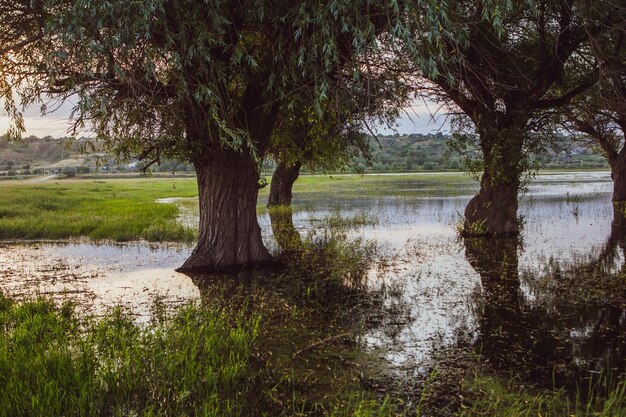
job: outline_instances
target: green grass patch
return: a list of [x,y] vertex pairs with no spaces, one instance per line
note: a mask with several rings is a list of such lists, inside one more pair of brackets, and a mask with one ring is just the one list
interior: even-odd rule
[[[516,417],[527,416],[560,417],[564,416],[587,417],[614,417],[626,415],[626,381],[614,384],[609,390],[607,395],[600,396],[596,393],[600,385],[589,387],[573,398],[562,390],[540,390],[532,387],[528,387],[490,375],[477,375],[465,381],[465,391],[470,393],[472,400],[463,404],[458,415],[462,417]],[[585,401],[581,400],[582,394],[586,397]]]
[[159,314],[151,323],[141,327],[134,323],[131,316],[117,308],[101,318],[79,318],[70,304],[57,307],[49,300],[39,300],[18,304],[1,297],[0,302],[0,371],[0,416],[155,416],[178,415],[223,416],[240,415],[245,405],[238,397],[250,386],[249,363],[260,320],[257,314],[233,314],[216,305],[187,305],[171,315]]
[[[198,196],[196,180],[192,178],[154,178],[90,180],[73,179],[39,183],[9,182],[0,185],[0,240],[25,239],[61,239],[85,237],[97,240],[131,241],[135,240],[192,242],[198,234],[188,223],[178,221],[182,211],[183,216],[197,214],[197,200],[185,198]],[[322,195],[327,198],[340,199],[366,197],[410,196],[415,197],[458,195],[476,183],[463,173],[443,174],[302,176],[293,187],[296,198],[303,201]],[[258,214],[264,214],[269,186],[260,191]],[[184,198],[167,204],[160,204],[155,201],[162,198]],[[369,222],[373,219],[352,219],[358,222]],[[294,209],[310,207],[294,205]]]
[[175,204],[159,204],[155,200],[168,197],[189,197],[197,195],[196,181],[192,179],[144,179],[140,180],[113,180],[101,181],[69,180],[37,184],[17,183],[1,185],[0,192],[2,199],[0,206],[0,239],[63,239],[77,237],[87,237],[97,240],[108,239],[118,241],[143,240],[152,241],[193,241],[197,232],[186,227],[176,221],[179,209]]
[[467,194],[468,190],[478,189],[478,183],[467,174],[455,172],[453,173],[417,173],[393,175],[378,175],[374,174],[362,175],[310,175],[300,176],[294,185],[293,191],[296,197],[312,193],[322,193],[326,196],[333,196],[341,198],[352,197],[408,197],[454,196]]
[[[139,326],[131,314],[119,308],[113,309],[99,317],[79,315],[71,304],[57,305],[48,299],[39,299],[18,304],[0,295],[0,416],[277,416],[308,415],[346,417],[395,416],[389,401],[378,401],[360,391],[335,392],[326,388],[323,404],[300,385],[311,375],[305,370],[311,365],[307,361],[296,366],[290,350],[281,356],[288,358],[289,371],[283,370],[284,363],[267,360],[267,339],[281,322],[283,328],[295,331],[308,314],[291,311],[287,316],[276,315],[276,308],[285,308],[284,299],[279,303],[269,293],[227,298],[217,290],[201,302],[189,304],[168,312],[156,304],[151,321]],[[289,342],[307,342],[309,335],[299,339],[292,337]],[[336,386],[334,381],[328,380],[330,386]]]

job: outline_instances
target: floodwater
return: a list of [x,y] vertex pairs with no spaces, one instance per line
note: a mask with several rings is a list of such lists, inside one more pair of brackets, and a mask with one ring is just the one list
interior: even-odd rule
[[[436,184],[400,175],[391,182],[393,197],[380,190],[375,193],[294,193],[294,204],[304,208],[293,212],[293,224],[302,237],[313,239],[328,234],[328,218],[363,219],[344,228],[344,239],[373,243],[377,250],[366,271],[364,284],[369,291],[383,293],[380,309],[365,318],[366,325],[358,334],[359,342],[370,352],[401,372],[420,375],[433,367],[437,352],[457,346],[470,346],[501,369],[516,369],[522,376],[539,383],[576,381],[602,371],[623,372],[626,367],[626,294],[614,294],[612,285],[624,266],[625,231],[613,225],[612,186],[609,172],[541,174],[531,181],[520,201],[520,212],[524,220],[524,230],[520,239],[462,240],[455,230],[465,206],[478,187],[470,180],[460,182],[455,193],[437,195]],[[75,299],[81,306],[96,311],[119,304],[129,306],[141,321],[147,318],[155,298],[171,306],[201,297],[198,280],[176,272],[193,247],[177,245],[62,243],[48,242],[26,243],[0,243],[0,291],[18,298],[35,293]],[[277,254],[280,248],[273,238],[269,215],[263,214],[258,217],[267,246]],[[194,228],[197,214],[185,204],[179,220]],[[427,197],[411,197],[411,190],[422,190],[433,186]],[[177,200],[161,200],[165,204],[179,204]]]

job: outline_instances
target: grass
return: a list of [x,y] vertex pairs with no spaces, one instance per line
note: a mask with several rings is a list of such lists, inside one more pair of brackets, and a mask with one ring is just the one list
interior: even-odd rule
[[[0,415],[64,415],[143,416],[178,415],[240,416],[255,415],[279,416],[298,415],[354,417],[405,415],[396,400],[382,398],[361,388],[359,373],[372,358],[362,351],[358,332],[368,315],[367,307],[376,304],[375,295],[360,287],[377,252],[369,241],[345,240],[346,230],[376,223],[376,219],[364,211],[346,219],[336,213],[319,220],[325,232],[315,231],[301,241],[297,252],[291,253],[284,270],[266,272],[262,277],[227,284],[236,286],[235,296],[209,289],[201,304],[192,304],[170,313],[155,309],[155,319],[143,327],[134,323],[131,314],[117,309],[100,318],[79,316],[70,305],[57,306],[46,299],[17,304],[0,296]],[[0,184],[0,238],[62,238],[85,236],[95,239],[134,240],[192,240],[195,233],[176,222],[182,208],[191,210],[195,204],[191,199],[179,205],[154,203],[160,197],[194,197],[197,193],[194,179],[128,179],[107,181],[67,180],[41,184]],[[409,394],[407,402],[429,411],[416,415],[443,416],[626,416],[625,383],[614,384],[605,396],[593,389],[574,399],[567,393],[524,386],[512,379],[479,370],[449,382],[457,385],[443,394],[427,390]],[[452,194],[465,179],[459,174],[410,175],[402,176],[377,176],[303,177],[295,187],[301,197],[321,193],[333,198],[365,195],[422,196]],[[349,332],[350,336],[295,355],[315,343]],[[449,407],[440,403],[454,396]],[[216,287],[214,280],[204,286]]]
[[0,239],[62,239],[78,237],[86,237],[96,240],[128,241],[133,240],[162,241],[194,241],[197,232],[185,227],[176,221],[178,209],[175,205],[155,203],[155,199],[167,197],[187,197],[197,195],[195,180],[185,179],[143,179],[141,180],[110,180],[106,181],[84,180],[68,180],[37,184],[15,183],[0,186],[1,201],[0,206]]
[[259,315],[232,314],[215,305],[188,305],[170,316],[160,315],[144,328],[133,323],[131,316],[117,308],[101,318],[79,318],[69,303],[59,307],[50,301],[41,299],[20,304],[1,297],[0,324],[3,330],[0,337],[0,416],[154,416],[177,415],[226,416],[239,415],[244,405],[239,397],[249,384],[249,363],[259,324]]
[[346,417],[393,416],[393,409],[387,401],[379,402],[359,391],[345,393],[345,400],[339,395],[325,405],[317,404],[313,408],[304,392],[293,393],[293,403],[268,403],[285,384],[274,379],[278,371],[270,369],[270,364],[257,358],[263,347],[260,328],[273,319],[250,305],[255,297],[247,297],[242,304],[228,304],[223,297],[212,297],[213,301],[183,306],[168,314],[157,307],[153,319],[145,325],[137,325],[130,314],[118,308],[98,318],[79,316],[71,304],[55,305],[51,300],[39,299],[18,304],[0,295],[0,389],[0,416],[192,416],[246,416],[312,415]]
[[[0,296],[0,416],[287,416],[384,417],[398,415],[392,402],[363,389],[357,374],[369,360],[358,343],[358,331],[370,295],[359,284],[363,280],[374,250],[370,244],[360,240],[350,241],[340,236],[306,237],[298,253],[285,260],[286,268],[263,271],[248,271],[236,277],[197,277],[194,282],[202,289],[202,301],[175,308],[156,304],[149,323],[138,325],[129,311],[114,309],[99,317],[87,316],[69,304],[58,305],[45,298],[18,303]],[[319,341],[348,332],[350,336],[316,346]]]
[[626,416],[626,380],[604,373],[595,374],[593,380],[581,383],[577,390],[570,391],[560,388],[549,388],[535,386],[502,371],[479,355],[456,347],[437,353],[437,364],[425,381],[420,385],[418,391],[409,394],[417,406],[409,415],[436,417],[612,417]]
[[[225,297],[225,292],[215,291],[205,295],[203,302],[189,304],[168,312],[156,303],[152,321],[142,325],[135,323],[130,313],[118,308],[97,317],[80,315],[70,303],[58,305],[48,299],[37,299],[18,304],[0,295],[0,416],[295,416],[365,417],[418,416],[503,417],[539,416],[614,417],[626,415],[626,381],[613,382],[605,396],[598,395],[607,379],[599,379],[574,398],[562,390],[540,389],[503,378],[478,366],[463,370],[464,377],[434,372],[420,391],[409,399],[418,409],[410,411],[398,407],[398,400],[377,397],[362,389],[350,376],[355,364],[346,358],[346,347],[332,345],[323,347],[323,352],[310,351],[295,358],[293,351],[324,335],[304,333],[299,340],[295,335],[306,330],[306,323],[320,320],[319,315],[311,318],[307,303],[295,305],[289,296],[257,289]],[[443,378],[448,378],[439,389],[431,389]],[[328,293],[316,293],[314,297],[327,297]],[[271,343],[272,339],[278,339],[284,344]]]
[[491,375],[476,374],[471,378],[464,381],[464,390],[470,393],[472,400],[463,405],[458,413],[459,417],[533,417],[537,416],[548,417],[574,416],[579,417],[616,417],[626,415],[626,381],[615,384],[606,396],[600,396],[595,393],[597,388],[590,387],[586,394],[589,398],[582,402],[580,394],[572,398],[561,390],[540,390],[529,387],[525,387],[509,381],[505,382],[498,377]]
[[478,183],[464,173],[455,172],[453,173],[416,173],[392,175],[377,174],[363,175],[339,175],[321,176],[315,175],[301,176],[295,184],[293,189],[294,195],[301,195],[305,197],[310,193],[323,193],[330,196],[345,197],[379,196],[392,197],[413,197],[452,196],[463,195],[467,193],[468,188],[472,190],[478,188]]
[[336,211],[320,219],[312,218],[309,220],[314,226],[322,228],[334,230],[351,229],[355,229],[366,226],[374,226],[378,224],[378,220],[375,215],[364,211],[358,212],[350,216],[344,216],[338,209]]

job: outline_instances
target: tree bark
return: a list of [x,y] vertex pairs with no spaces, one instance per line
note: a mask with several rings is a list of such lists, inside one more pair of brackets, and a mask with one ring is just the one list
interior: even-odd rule
[[610,161],[609,160],[611,168],[611,175],[613,182],[613,192],[612,201],[617,202],[626,203],[626,154],[621,153]]
[[270,190],[267,207],[269,208],[274,206],[287,205],[291,205],[293,186],[299,175],[302,163],[298,161],[291,165],[279,161],[278,165],[273,174],[270,186]]
[[505,178],[492,179],[490,173],[486,172],[482,176],[480,189],[478,194],[472,198],[466,207],[464,226],[462,234],[466,236],[514,236],[519,234],[519,222],[517,214],[518,206],[518,194],[520,186],[520,180],[517,174],[509,175]]
[[490,236],[499,237],[519,235],[518,204],[518,195],[521,183],[523,153],[522,150],[525,132],[525,121],[503,129],[493,128],[480,131],[480,137],[484,160],[484,169],[478,194],[472,198],[466,207],[462,235],[467,237]]
[[259,267],[271,262],[271,256],[262,242],[261,231],[257,220],[256,209],[259,175],[257,165],[250,154],[245,151],[240,152],[227,149],[220,149],[211,153],[209,157],[197,159],[194,163],[198,179],[200,214],[199,235],[198,244],[192,254],[178,271],[183,272],[201,272],[228,271]]

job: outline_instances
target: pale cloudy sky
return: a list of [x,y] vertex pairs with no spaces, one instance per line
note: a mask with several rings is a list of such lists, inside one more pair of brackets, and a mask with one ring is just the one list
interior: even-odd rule
[[[435,103],[419,103],[405,110],[399,119],[395,128],[390,128],[383,126],[378,127],[377,132],[383,134],[391,134],[397,132],[401,134],[420,133],[434,133],[441,131],[445,133],[450,130],[445,116],[445,112]],[[66,135],[70,126],[68,119],[71,112],[72,104],[66,104],[53,113],[42,117],[38,109],[27,109],[25,113],[26,136],[31,135],[35,135],[41,137],[49,135],[55,137],[60,137]],[[5,114],[0,113],[0,135],[5,133],[9,125],[9,121]]]

